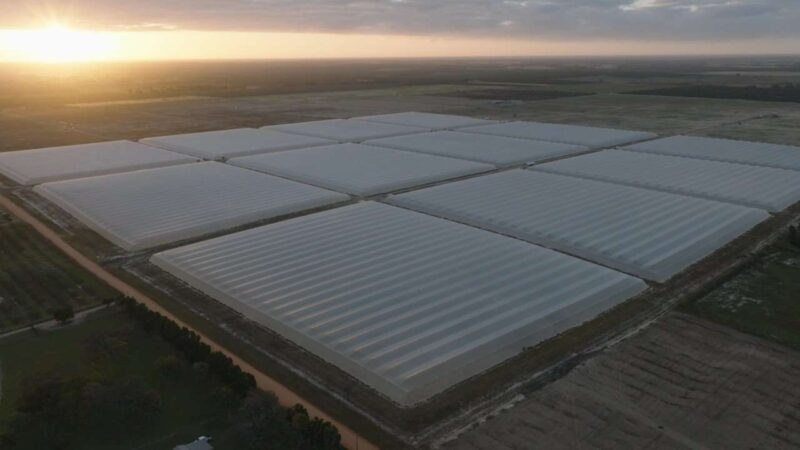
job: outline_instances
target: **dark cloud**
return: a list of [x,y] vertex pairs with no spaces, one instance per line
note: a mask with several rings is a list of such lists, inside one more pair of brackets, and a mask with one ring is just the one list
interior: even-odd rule
[[800,0],[342,0],[0,0],[0,27],[25,26],[48,17],[71,17],[78,25],[95,28],[132,30],[181,29],[253,31],[273,31],[386,33],[439,35],[520,37],[566,39],[598,38],[603,39],[682,40],[691,39],[800,38]]

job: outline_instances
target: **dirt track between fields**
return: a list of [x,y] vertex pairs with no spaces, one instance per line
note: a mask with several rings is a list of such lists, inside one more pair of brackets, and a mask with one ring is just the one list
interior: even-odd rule
[[151,310],[167,317],[179,325],[191,329],[200,336],[201,340],[210,346],[213,350],[222,352],[246,372],[253,374],[260,389],[273,392],[283,405],[290,406],[297,404],[303,405],[312,417],[317,417],[330,422],[338,428],[342,438],[342,444],[349,449],[377,449],[378,447],[357,434],[353,430],[337,421],[306,400],[299,396],[237,356],[193,328],[188,324],[173,315],[152,299],[115,276],[65,242],[60,236],[36,218],[4,196],[0,195],[0,205],[20,220],[30,225],[48,241],[72,259],[80,266],[108,284],[122,294],[129,297],[146,306]]

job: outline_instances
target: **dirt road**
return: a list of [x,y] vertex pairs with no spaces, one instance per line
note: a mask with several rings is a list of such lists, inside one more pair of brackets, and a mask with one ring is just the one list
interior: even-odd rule
[[85,317],[97,311],[98,311],[108,307],[104,305],[98,305],[76,312],[73,318],[69,320],[67,324],[63,324],[57,320],[53,319],[40,322],[21,328],[16,329],[2,334],[0,334],[0,340],[14,336],[18,334],[26,333],[30,331],[32,326],[39,330],[50,330],[59,327],[68,326],[80,323]]
[[247,372],[253,374],[260,389],[273,392],[282,404],[288,406],[300,404],[306,408],[311,416],[316,417],[329,421],[337,427],[342,437],[342,444],[349,449],[367,450],[379,448],[357,434],[348,427],[334,419],[309,402],[246,362],[230,351],[218,344],[170,313],[153,300],[104,269],[99,265],[76,250],[67,243],[50,228],[4,196],[0,195],[0,207],[4,208],[19,219],[29,224],[46,239],[72,259],[79,265],[107,283],[121,293],[143,304],[153,311],[162,314],[178,324],[193,330],[199,335],[202,341],[209,345],[212,349],[223,353],[232,359],[234,363]]

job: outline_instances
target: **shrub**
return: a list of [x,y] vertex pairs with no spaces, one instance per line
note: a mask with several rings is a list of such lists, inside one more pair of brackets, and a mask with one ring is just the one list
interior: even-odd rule
[[789,229],[789,242],[793,245],[797,247],[800,247],[800,229],[796,226],[791,226]]
[[219,352],[212,352],[210,347],[201,341],[199,335],[184,327],[179,326],[161,314],[152,311],[130,298],[124,298],[118,302],[127,314],[142,325],[144,329],[151,333],[157,333],[166,341],[170,343],[194,366],[198,363],[202,363],[208,367],[208,372],[216,377],[233,390],[240,398],[244,398],[248,392],[256,388],[255,378],[250,374],[243,371],[228,357]]
[[69,306],[64,306],[66,307],[61,307],[53,310],[53,319],[62,324],[66,323],[72,320],[75,316],[73,308]]
[[[118,302],[127,314],[141,324],[144,329],[151,333],[156,333],[169,342],[187,359],[196,373],[207,372],[218,378],[226,386],[216,395],[222,403],[232,404],[237,400],[243,400],[242,405],[232,420],[236,427],[241,444],[240,448],[299,448],[335,450],[341,449],[339,432],[331,423],[317,418],[311,419],[303,406],[297,405],[291,408],[284,408],[279,405],[274,394],[261,392],[256,389],[256,382],[252,374],[243,371],[225,354],[212,350],[207,344],[203,343],[198,335],[185,327],[181,327],[162,315],[152,311],[130,298],[122,298]],[[171,362],[161,361],[158,367],[171,366]]]
[[161,400],[158,393],[137,381],[90,381],[80,378],[66,378],[50,375],[36,375],[24,381],[16,406],[15,415],[8,421],[5,432],[0,438],[1,448],[30,449],[55,449],[78,448],[74,445],[87,435],[103,435],[110,439],[135,431],[142,430],[156,419],[161,409]]
[[167,355],[156,360],[154,366],[157,374],[164,379],[175,381],[180,380],[185,371],[185,364],[173,355]]

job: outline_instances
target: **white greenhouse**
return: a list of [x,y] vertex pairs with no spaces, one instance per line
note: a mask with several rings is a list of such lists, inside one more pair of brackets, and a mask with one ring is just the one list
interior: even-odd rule
[[587,147],[577,145],[488,135],[483,135],[451,131],[439,131],[428,133],[410,135],[366,141],[365,144],[468,160],[503,166],[531,163],[588,151]]
[[129,141],[113,141],[106,142],[0,153],[0,173],[18,183],[24,185],[32,185],[48,182],[115,173],[194,162],[199,160],[185,155]]
[[209,160],[221,160],[234,157],[323,145],[329,145],[337,142],[324,139],[287,133],[271,130],[259,130],[246,128],[157,137],[143,139],[139,142],[151,145]]
[[657,135],[647,132],[602,128],[572,125],[531,122],[508,122],[467,128],[461,130],[466,132],[488,134],[502,136],[558,142],[580,145],[596,149],[614,146],[657,137]]
[[258,221],[348,200],[349,196],[219,163],[206,162],[43,184],[35,188],[36,192],[47,198],[77,218],[86,225],[124,249],[137,250],[188,239]]
[[739,204],[768,210],[774,212],[780,211],[800,200],[800,172],[780,169],[730,163],[618,150],[608,150],[597,153],[589,154],[536,166],[532,169],[648,188]]
[[547,339],[589,320],[647,288],[639,279],[512,238],[395,207],[370,201],[285,221],[159,253],[152,257],[152,262],[186,282],[321,357],[402,405],[416,404]]
[[629,273],[656,281],[664,281],[706,256],[770,216],[766,211],[725,203],[596,181],[526,170],[515,170],[442,185],[392,197],[388,201],[394,204],[512,236],[584,258]]
[[316,121],[267,126],[261,130],[274,130],[291,133],[334,140],[341,143],[356,142],[372,139],[424,132],[430,132],[428,128],[415,127],[350,119],[331,119]]
[[621,149],[652,153],[718,161],[722,161],[785,169],[800,170],[800,147],[723,139],[686,136],[675,136],[632,145]]
[[482,172],[493,170],[493,166],[469,161],[357,144],[339,144],[332,146],[327,146],[232,159],[228,162],[234,165],[275,175],[334,190],[361,196],[366,196],[389,192]]
[[479,119],[470,117],[454,115],[419,112],[401,112],[396,113],[358,117],[354,119],[385,123],[426,128],[433,130],[449,130],[472,126],[493,124],[498,121]]

